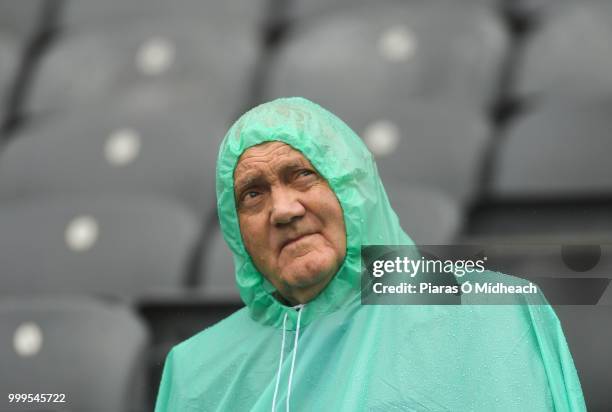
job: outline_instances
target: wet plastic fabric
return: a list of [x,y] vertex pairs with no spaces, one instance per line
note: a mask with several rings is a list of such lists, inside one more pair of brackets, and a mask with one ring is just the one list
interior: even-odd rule
[[[585,411],[584,402],[576,371],[557,317],[549,305],[479,306],[361,306],[359,294],[360,248],[362,244],[412,244],[391,207],[371,155],[356,134],[338,118],[316,104],[301,98],[286,98],[263,104],[244,114],[230,129],[221,146],[217,167],[217,200],[222,232],[234,255],[237,282],[245,308],[173,348],[167,357],[156,405],[156,412],[227,411],[267,411],[274,410],[319,411]],[[271,295],[272,287],[255,268],[242,242],[236,214],[233,191],[233,171],[239,157],[248,147],[270,140],[283,141],[303,153],[327,180],[343,208],[347,237],[347,256],[336,276],[319,296],[301,308],[283,306]],[[543,300],[541,295],[524,299]],[[492,278],[505,276],[489,273]]]

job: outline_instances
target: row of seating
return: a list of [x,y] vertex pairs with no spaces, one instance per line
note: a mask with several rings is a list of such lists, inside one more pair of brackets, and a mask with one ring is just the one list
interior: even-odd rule
[[[2,296],[40,294],[77,293],[136,300],[149,294],[167,291],[179,291],[198,284],[207,295],[233,298],[237,297],[232,257],[214,221],[202,228],[200,218],[180,203],[162,197],[126,195],[93,195],[87,196],[69,196],[43,197],[35,201],[14,203],[0,207],[0,259],[3,263],[0,279],[3,286],[0,292]],[[438,191],[415,188],[409,191],[391,188],[393,206],[398,212],[402,224],[417,242],[430,244],[449,243],[459,231],[460,213],[455,204]]]
[[[491,131],[480,115],[460,105],[408,102],[402,105],[378,104],[367,113],[349,99],[344,100],[340,114],[362,137],[376,157],[383,181],[401,183],[407,186],[423,185],[437,188],[461,204],[468,204],[480,193],[483,164],[492,156],[491,186],[486,189],[492,198],[504,200],[519,198],[541,199],[593,197],[612,193],[612,169],[607,157],[612,148],[609,137],[611,101],[603,100],[580,103],[550,104],[523,116],[506,130],[494,152],[489,152]],[[52,195],[82,193],[122,193],[163,195],[179,200],[199,215],[208,216],[214,207],[214,168],[217,147],[230,121],[229,115],[202,109],[204,105],[186,104],[177,113],[163,110],[134,110],[114,107],[108,102],[71,111],[66,116],[50,119],[43,124],[27,126],[18,138],[9,143],[0,157],[0,199],[4,202],[22,201]]]
[[[161,1],[147,2],[138,0],[105,2],[41,0],[17,3],[6,0],[0,3],[0,62],[0,89],[5,104],[21,69],[25,50],[35,35],[61,26],[61,34],[43,57],[24,109],[34,113],[47,112],[126,88],[139,87],[151,77],[164,77],[173,87],[196,80],[207,90],[210,98],[235,103],[246,89],[243,82],[261,53],[259,41],[270,19],[284,21],[291,27],[269,67],[273,76],[269,94],[307,94],[309,87],[326,87],[326,75],[340,81],[336,86],[342,93],[368,97],[371,86],[386,90],[387,96],[428,98],[453,95],[477,105],[495,102],[501,68],[507,63],[508,35],[495,1],[471,0],[456,2],[445,0],[400,2],[389,0],[382,4],[364,0],[357,2],[254,1],[234,0],[222,4],[184,0],[170,6]],[[521,97],[564,98],[578,96],[607,95],[609,66],[606,38],[610,28],[612,9],[606,0],[529,1],[522,1],[540,17],[540,23],[528,37],[525,54],[518,62],[517,81],[513,93]],[[53,8],[62,12],[60,17],[43,12]],[[352,72],[355,76],[337,76],[338,72]],[[189,86],[183,86],[180,95],[189,92]],[[299,61],[305,55],[310,57],[308,62]],[[343,81],[357,81],[361,87]]]
[[[149,103],[166,105],[174,99],[185,100],[190,96],[206,96],[205,100],[221,107],[223,102],[230,102],[231,106],[222,106],[225,110],[237,111],[236,104],[249,94],[249,76],[259,52],[260,33],[266,1],[231,0],[223,3],[182,0],[170,4],[160,1],[81,1],[41,0],[26,2],[3,0],[0,4],[0,52],[3,56],[0,72],[0,80],[8,79],[1,92],[7,96],[5,111],[13,117],[22,118],[26,114],[44,115],[66,107],[63,103],[70,102],[69,107],[74,108],[85,102],[94,101],[102,95],[117,98],[122,90],[134,98],[133,104]],[[21,44],[15,44],[2,30],[12,30],[12,26],[36,28]],[[194,83],[201,83],[201,89],[193,88]],[[3,58],[10,53],[12,58]]]
[[[321,17],[295,29],[282,44],[272,60],[263,89],[264,100],[287,95],[304,95],[335,111],[360,133],[373,152],[381,157],[383,178],[401,178],[409,183],[430,184],[440,188],[462,202],[471,202],[478,185],[483,153],[492,145],[496,146],[486,115],[466,102],[469,94],[482,103],[492,98],[504,49],[503,33],[492,17],[477,7],[437,7],[419,3],[411,7],[391,2],[385,7],[357,7]],[[248,100],[251,78],[257,57],[257,45],[241,43],[253,37],[237,35],[218,38],[211,34],[221,30],[202,29],[203,42],[194,32],[200,28],[190,24],[188,30],[169,19],[157,21],[142,19],[131,24],[127,33],[119,28],[111,32],[90,30],[61,40],[45,59],[30,100],[31,111],[41,113],[56,112],[57,116],[39,117],[39,124],[16,135],[16,140],[25,140],[32,134],[65,134],[95,134],[82,126],[78,132],[69,129],[85,116],[100,118],[101,127],[117,128],[103,133],[108,137],[121,130],[130,130],[136,133],[118,133],[125,137],[144,133],[127,126],[127,119],[140,117],[146,132],[151,120],[163,112],[186,113],[185,119],[208,117],[199,123],[202,144],[216,143],[232,118]],[[525,124],[541,123],[537,131],[555,130],[551,123],[564,118],[577,124],[603,114],[598,130],[604,127],[606,102],[599,99],[596,107],[591,103],[573,108],[541,107],[517,120],[497,151],[501,166],[499,189],[494,185],[492,192],[504,191],[506,176],[518,173],[514,185],[526,184],[554,192],[551,176],[560,176],[551,156],[541,156],[544,163],[535,170],[518,165],[516,157],[532,151],[531,131]],[[606,165],[569,178],[563,185],[579,186],[582,192],[606,190]],[[589,135],[593,143],[576,148],[603,154],[606,144]],[[432,168],[431,163],[437,160],[453,171]],[[590,153],[571,154],[581,164]],[[557,150],[561,137],[543,150]],[[440,20],[440,24],[419,26],[420,22]],[[195,82],[208,89],[205,93],[192,86]],[[156,36],[165,27],[171,30],[171,34]],[[585,181],[595,173],[601,182]],[[11,162],[12,153],[8,153],[1,162]],[[411,142],[410,135],[428,136]],[[237,39],[243,46],[231,45],[230,39]],[[523,195],[531,195],[535,189],[525,188]],[[444,34],[431,27],[446,26]],[[605,88],[595,85],[593,89],[605,93]],[[223,53],[229,44],[234,53]],[[527,174],[534,178],[527,183],[523,177]],[[71,67],[82,68],[80,76]],[[49,138],[49,145],[56,145],[55,139]],[[37,144],[39,139],[30,139],[30,144]],[[14,161],[27,164],[27,158]],[[87,123],[94,129],[96,120]],[[452,176],[437,176],[437,171]]]
[[366,112],[373,106],[369,103],[374,99],[380,103],[387,101],[389,106],[414,99],[457,98],[464,106],[486,109],[496,97],[500,74],[508,44],[508,36],[499,18],[477,2],[438,1],[434,2],[390,2],[366,2],[358,7],[339,8],[322,14],[316,18],[295,24],[278,48],[270,63],[267,78],[266,99],[279,96],[298,95],[317,100],[333,111],[342,109],[346,100],[362,107],[362,111]]
[[[2,284],[1,296],[84,294],[137,302],[160,293],[195,291],[210,298],[237,300],[232,256],[215,223],[201,229],[199,219],[179,203],[158,198],[125,196],[99,196],[54,198],[0,208],[0,257],[3,264],[0,280]],[[580,243],[580,238],[565,233],[554,242],[549,231],[548,238],[527,237],[523,229],[522,239],[507,237],[515,247],[506,248],[497,240],[485,237],[471,237],[492,250],[502,248],[498,253],[501,258],[494,262],[503,264],[490,268],[523,277],[542,277],[609,278],[612,255],[609,239],[583,235],[582,244],[591,241],[597,256],[593,258],[591,249],[580,251],[568,261],[561,246]],[[402,225],[417,244],[450,244],[461,230],[461,215],[455,204],[436,191],[416,188],[410,191],[400,191],[389,185],[392,205],[398,214]],[[612,304],[612,287],[604,294],[607,283],[602,283],[600,293],[593,303]],[[583,261],[590,262],[585,269]]]
[[[110,99],[99,104],[86,106],[66,112],[63,116],[54,116],[41,123],[33,123],[23,128],[19,136],[8,143],[0,157],[0,202],[9,203],[33,200],[43,197],[76,194],[122,194],[163,196],[180,202],[199,217],[207,216],[215,205],[214,194],[214,173],[218,146],[230,122],[231,112],[220,110],[208,103],[192,102],[176,106],[174,111],[162,107],[150,108],[132,101],[126,105],[114,105],[114,100]],[[156,104],[151,100],[145,100],[149,104]]]
[[[55,394],[54,403],[45,404],[55,410],[65,410],[66,405],[72,410],[90,412],[114,411],[125,412],[152,410],[164,357],[159,355],[161,346],[155,346],[156,337],[149,330],[153,310],[148,306],[138,313],[123,305],[80,297],[53,299],[32,298],[4,299],[0,302],[0,360],[4,367],[0,377],[0,386],[10,394],[36,393]],[[610,404],[609,391],[611,354],[608,349],[612,341],[612,329],[600,326],[609,322],[612,308],[604,306],[556,306],[555,310],[561,321],[578,371],[585,396],[590,411],[607,411]],[[236,308],[219,306],[214,316],[217,320]],[[17,410],[19,404],[5,399],[3,410]],[[207,310],[208,318],[200,318],[197,328],[206,327],[213,311]],[[153,368],[155,383],[148,375]]]
[[259,39],[250,32],[243,30],[220,29],[217,25],[206,25],[197,15],[172,19],[166,16],[161,18],[137,19],[124,25],[114,22],[115,27],[99,26],[87,26],[80,30],[69,31],[58,38],[41,63],[28,100],[27,111],[32,115],[73,110],[81,105],[108,99],[119,101],[132,99],[136,107],[157,105],[176,110],[171,104],[197,97],[209,105],[199,108],[204,112],[213,104],[217,109],[234,113],[249,96],[251,79],[259,53]]
[[[403,3],[388,1],[383,4],[363,2],[360,6],[330,7],[335,11],[295,26],[272,63],[262,52],[262,37],[255,34],[266,32],[262,12],[275,9],[274,1],[268,9],[260,2],[236,0],[220,6],[207,2],[181,1],[171,7],[165,3],[132,0],[123,2],[66,1],[59,21],[60,33],[42,57],[22,110],[32,116],[66,110],[109,97],[121,100],[124,94],[142,92],[139,102],[153,100],[165,102],[203,94],[217,106],[234,111],[243,107],[251,89],[248,84],[258,72],[257,65],[262,58],[267,72],[275,73],[266,98],[276,95],[306,95],[310,87],[328,88],[329,81],[316,77],[326,73],[333,80],[354,77],[338,76],[338,72],[354,72],[360,87],[354,87],[355,83],[337,85],[343,93],[355,93],[358,98],[368,97],[367,85],[389,93],[389,100],[456,96],[479,107],[494,101],[507,43],[507,36],[501,21],[489,8],[471,0],[461,4],[447,1]],[[333,102],[321,101],[334,109]],[[307,54],[310,63],[302,62]],[[202,89],[191,87],[196,82]],[[291,83],[291,90],[283,86]]]
[[[218,146],[230,122],[229,111],[206,110],[207,104],[187,103],[173,111],[157,108],[153,110],[141,106],[113,107],[113,101],[109,100],[97,105],[89,105],[26,127],[0,154],[0,199],[4,202],[22,201],[52,195],[78,193],[139,193],[163,195],[179,200],[199,215],[208,215],[214,204],[214,170]],[[372,152],[377,156],[381,175],[385,182],[400,182],[406,186],[430,186],[446,193],[460,203],[468,203],[477,191],[478,179],[490,132],[481,116],[457,104],[407,103],[403,105],[379,105],[368,114],[346,101],[340,114],[362,136]]]
[[491,192],[493,198],[506,200],[514,198],[545,199],[557,198],[566,199],[610,196],[612,192],[612,164],[609,160],[609,156],[612,151],[612,140],[609,134],[612,123],[612,94],[604,99],[595,99],[544,104],[518,118],[514,124],[510,126],[502,137],[497,150],[492,173]]
[[200,230],[198,218],[179,204],[160,198],[117,197],[100,196],[85,198],[57,198],[0,208],[0,253],[2,264],[0,281],[3,285],[0,292],[3,296],[12,295],[75,293],[131,298],[166,290],[176,290],[186,287],[190,259],[197,250]]
[[539,102],[572,100],[590,98],[608,98],[612,92],[612,51],[609,39],[612,35],[612,4],[605,0],[596,0],[574,1],[565,0],[542,2],[549,5],[540,19],[540,24],[527,35],[521,55],[517,62],[514,94],[523,99],[531,99]]

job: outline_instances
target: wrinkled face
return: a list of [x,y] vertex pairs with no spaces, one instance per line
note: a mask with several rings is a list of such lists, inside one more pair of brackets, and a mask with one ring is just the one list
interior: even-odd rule
[[302,154],[285,143],[274,141],[251,147],[241,155],[234,173],[234,190],[241,233],[245,246],[257,268],[276,288],[279,293],[292,304],[305,303],[318,295],[333,277],[341,265],[346,253],[346,233],[341,207],[334,193],[325,180]]

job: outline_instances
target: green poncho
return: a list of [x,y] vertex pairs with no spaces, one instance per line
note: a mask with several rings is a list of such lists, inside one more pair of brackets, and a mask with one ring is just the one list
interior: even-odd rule
[[[357,135],[337,117],[314,103],[301,98],[285,98],[263,104],[247,112],[232,126],[221,145],[216,176],[218,208],[222,232],[233,253],[238,287],[246,307],[173,348],[167,357],[156,405],[156,412],[250,411],[585,411],[584,402],[577,374],[559,322],[548,304],[492,306],[483,305],[363,306],[360,301],[361,246],[374,244],[409,245],[413,243],[402,229],[388,199],[371,155]],[[256,269],[243,244],[236,213],[233,186],[233,174],[238,158],[249,147],[270,140],[282,141],[300,151],[327,180],[342,206],[347,234],[347,256],[332,281],[315,299],[300,307],[286,307],[272,296],[273,288]]]

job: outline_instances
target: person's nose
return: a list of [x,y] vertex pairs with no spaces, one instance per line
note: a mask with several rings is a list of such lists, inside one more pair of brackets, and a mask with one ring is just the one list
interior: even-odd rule
[[271,196],[272,203],[271,216],[271,223],[275,225],[280,225],[289,223],[303,216],[306,210],[300,201],[298,192],[294,191],[289,188],[278,187],[271,190]]

